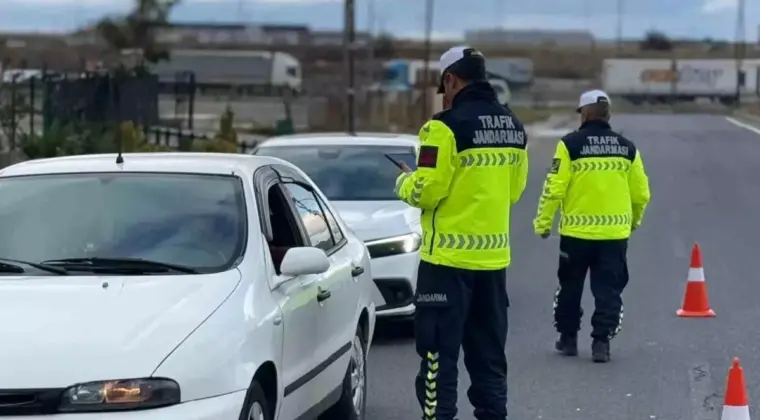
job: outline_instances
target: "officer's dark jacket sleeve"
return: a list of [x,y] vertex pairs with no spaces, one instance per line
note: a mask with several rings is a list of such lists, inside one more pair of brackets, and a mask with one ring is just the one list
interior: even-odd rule
[[639,150],[637,150],[629,174],[629,188],[631,197],[632,211],[632,226],[635,228],[640,226],[646,208],[651,198],[648,177],[645,171],[643,162]]
[[454,132],[441,120],[446,113],[437,114],[421,128],[419,133],[420,145],[417,163],[417,170],[411,173],[402,173],[396,181],[396,193],[401,200],[410,205],[422,209],[434,209],[440,201],[448,196],[451,181],[455,171],[454,158],[457,153]]
[[564,199],[566,191],[572,176],[570,156],[567,148],[563,139],[558,142],[549,172],[546,178],[540,198],[534,223],[534,231],[539,234],[550,231],[553,223],[554,215]]

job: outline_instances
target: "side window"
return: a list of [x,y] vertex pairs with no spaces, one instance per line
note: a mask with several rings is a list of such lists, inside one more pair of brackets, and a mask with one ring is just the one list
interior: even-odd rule
[[344,236],[340,229],[340,228],[333,215],[322,199],[317,196],[319,203],[325,214],[327,223],[332,234],[334,240],[336,244],[341,242],[344,238]]
[[332,249],[336,244],[334,240],[325,215],[322,211],[316,197],[312,192],[297,184],[291,183],[285,183],[285,187],[290,194],[291,199],[307,232],[312,246],[328,251]]

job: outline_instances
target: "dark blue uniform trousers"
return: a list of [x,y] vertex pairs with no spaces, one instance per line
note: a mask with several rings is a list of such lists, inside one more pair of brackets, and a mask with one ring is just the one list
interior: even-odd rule
[[565,236],[560,237],[560,255],[558,272],[559,286],[555,294],[554,305],[554,324],[558,332],[567,335],[575,335],[580,330],[583,311],[581,303],[586,275],[590,272],[590,286],[595,302],[595,310],[591,319],[592,329],[591,336],[596,340],[609,341],[619,333],[622,327],[623,309],[622,294],[629,281],[627,262],[627,240],[588,240]]
[[506,270],[483,271],[467,270],[420,262],[416,295],[415,334],[417,354],[422,358],[415,385],[417,396],[423,412],[423,420],[455,420],[457,413],[458,360],[461,345],[464,355],[464,361],[472,383],[467,393],[477,420],[503,420],[507,418],[507,365],[505,349],[508,326],[507,310],[509,303],[506,288]]

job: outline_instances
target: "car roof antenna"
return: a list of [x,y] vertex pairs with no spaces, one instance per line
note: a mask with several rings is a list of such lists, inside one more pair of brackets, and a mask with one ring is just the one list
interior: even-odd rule
[[120,131],[118,134],[117,132],[118,140],[118,154],[116,158],[116,163],[117,165],[121,165],[124,163],[124,159],[122,154],[123,148],[122,134]]

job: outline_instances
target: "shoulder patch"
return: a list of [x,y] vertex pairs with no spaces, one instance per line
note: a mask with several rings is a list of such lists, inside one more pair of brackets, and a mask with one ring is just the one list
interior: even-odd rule
[[429,145],[422,145],[419,151],[419,155],[417,165],[418,167],[435,168],[437,167],[437,163],[438,147]]
[[551,160],[553,161],[552,162],[550,172],[550,173],[555,174],[557,174],[559,171],[561,164],[561,159],[555,158]]

